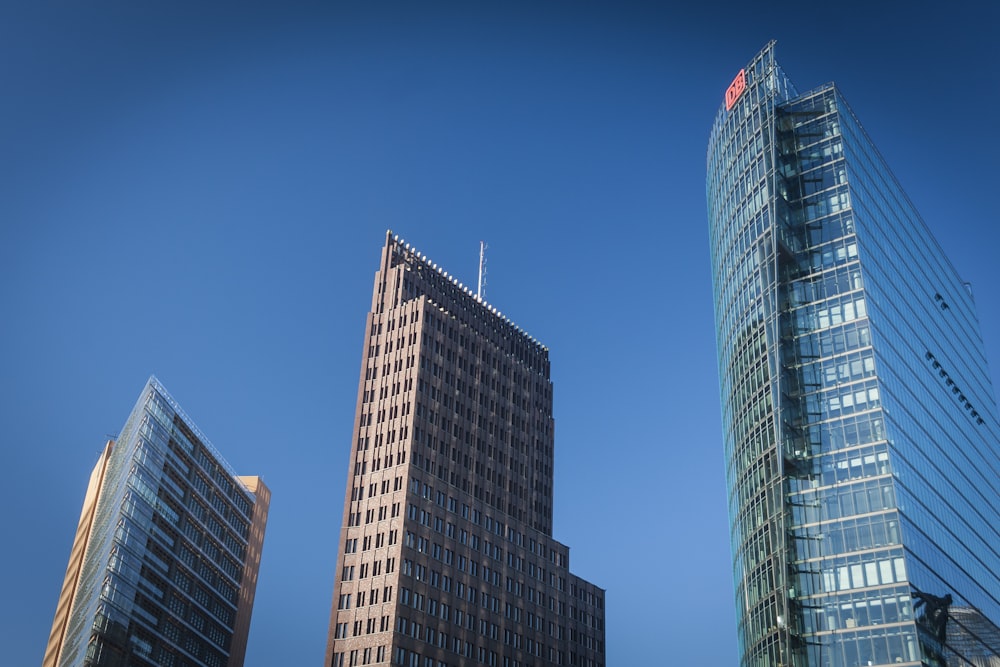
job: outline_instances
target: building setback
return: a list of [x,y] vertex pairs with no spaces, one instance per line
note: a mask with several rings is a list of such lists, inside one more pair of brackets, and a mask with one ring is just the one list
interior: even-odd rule
[[387,233],[367,321],[325,664],[332,667],[388,663],[422,667],[570,665],[592,667],[604,666],[604,591],[569,572],[569,549],[552,538],[554,420],[548,350],[403,241]]
[[149,379],[117,440],[108,442],[91,476],[42,667],[106,667],[154,665],[161,667],[238,667],[243,664],[271,492],[258,477],[238,477],[155,378]]
[[986,665],[1000,655],[1000,452],[996,406],[970,288],[958,276],[834,84],[800,94],[775,62],[773,41],[737,74],[716,117],[708,150],[707,190],[739,640],[742,666]]

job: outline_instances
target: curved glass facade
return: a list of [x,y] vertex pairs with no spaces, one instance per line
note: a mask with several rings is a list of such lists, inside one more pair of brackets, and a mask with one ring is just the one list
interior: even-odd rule
[[997,414],[971,294],[944,255],[833,84],[800,95],[775,61],[773,41],[739,73],[716,117],[709,144],[707,186],[722,409],[741,664],[745,666],[800,665],[965,665],[1000,659],[995,623],[1000,619],[1000,453]]

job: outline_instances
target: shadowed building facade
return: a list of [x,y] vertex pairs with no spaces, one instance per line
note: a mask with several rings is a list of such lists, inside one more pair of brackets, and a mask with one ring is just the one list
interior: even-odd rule
[[108,442],[91,476],[42,667],[130,667],[137,666],[186,667],[238,667],[243,664],[271,493],[258,477],[238,477],[155,378],[150,378],[117,440]]
[[1000,459],[997,410],[971,292],[945,256],[834,84],[799,93],[775,61],[773,41],[737,74],[715,119],[708,150],[707,189],[723,423],[741,664],[745,667],[981,664],[1000,655],[996,629],[1000,616]]
[[367,319],[325,665],[333,667],[387,663],[419,667],[576,665],[582,667],[604,666],[604,591],[569,572],[569,549],[552,538],[554,424],[548,350],[415,250],[388,233]]

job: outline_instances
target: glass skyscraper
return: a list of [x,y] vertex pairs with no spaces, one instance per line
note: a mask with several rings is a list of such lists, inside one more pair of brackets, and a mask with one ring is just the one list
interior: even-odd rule
[[271,493],[258,477],[237,477],[155,377],[149,379],[117,439],[108,443],[92,473],[43,662],[43,667],[239,667],[243,664]]
[[711,132],[707,162],[707,190],[725,452],[741,664],[745,667],[887,665],[987,665],[1000,658],[1000,425],[971,292],[945,256],[834,84],[799,93],[775,61],[772,41],[740,71],[728,89]]

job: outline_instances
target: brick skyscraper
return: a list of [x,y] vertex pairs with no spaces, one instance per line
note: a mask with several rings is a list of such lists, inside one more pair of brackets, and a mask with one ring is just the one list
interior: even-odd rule
[[423,667],[572,665],[595,667],[604,666],[604,591],[569,572],[569,549],[552,538],[554,424],[548,350],[411,247],[388,233],[375,283],[366,330],[325,665],[332,667],[388,663]]

